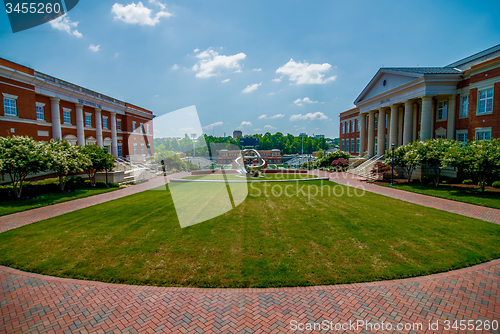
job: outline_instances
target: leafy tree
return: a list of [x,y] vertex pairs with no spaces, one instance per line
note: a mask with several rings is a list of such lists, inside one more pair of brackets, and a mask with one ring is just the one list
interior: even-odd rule
[[112,168],[114,164],[114,156],[111,154],[105,152],[104,149],[96,145],[87,145],[82,148],[82,151],[90,161],[90,164],[86,165],[85,171],[90,179],[92,187],[95,185],[95,177],[97,172],[104,170],[108,170]]
[[334,169],[338,171],[342,171],[349,166],[349,160],[348,160],[344,158],[339,158],[332,161],[331,165]]
[[316,157],[319,159],[319,158],[323,158],[324,156],[324,151],[325,150],[321,149],[317,151]]
[[420,143],[418,146],[419,153],[422,157],[421,163],[426,164],[429,168],[433,177],[436,188],[439,184],[441,170],[446,167],[443,160],[447,152],[450,150],[460,149],[461,143],[454,140],[446,139],[431,139]]
[[11,137],[0,137],[0,173],[9,175],[13,183],[13,190],[16,197],[20,199],[25,178],[29,175],[38,173],[47,170],[50,166],[48,162],[48,156],[46,146],[26,136],[13,136]]
[[455,146],[449,149],[445,154],[443,160],[443,166],[451,166],[463,169],[475,175],[478,179],[481,187],[481,191],[484,192],[486,181],[489,175],[500,172],[500,139],[496,139],[476,141],[472,141],[463,146]]
[[[388,177],[392,175],[392,170],[391,166],[384,163],[380,161],[377,161],[373,166],[371,171],[369,172],[373,175],[380,175],[384,178]],[[398,175],[394,170],[394,175],[398,176],[396,175]]]
[[50,168],[52,170],[58,174],[59,180],[60,190],[64,192],[64,189],[67,177],[70,173],[80,172],[87,169],[92,163],[91,161],[84,152],[84,148],[80,146],[74,146],[63,140],[52,140],[48,145],[48,149]]
[[[420,148],[421,142],[417,141],[401,146],[397,147],[394,151],[394,166],[398,167],[402,167],[405,174],[409,182],[410,182],[412,174],[415,168],[421,163],[423,159]],[[384,163],[390,165],[392,161],[392,150],[387,150],[385,154],[386,158]]]
[[316,161],[317,167],[327,167],[331,166],[333,161],[342,158],[347,160],[350,158],[350,154],[345,152],[339,151],[334,151],[328,153],[321,158],[318,158]]

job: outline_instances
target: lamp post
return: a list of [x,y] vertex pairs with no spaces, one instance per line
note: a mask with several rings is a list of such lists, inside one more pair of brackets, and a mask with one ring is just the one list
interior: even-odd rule
[[393,182],[394,172],[393,168],[394,166],[394,154],[395,144],[394,141],[391,145],[392,154],[391,169],[391,181],[390,186],[393,186]]
[[[108,172],[107,163],[105,167],[106,177],[106,188],[109,188],[108,181]],[[104,149],[104,150],[107,155],[108,151],[108,146],[105,146]]]

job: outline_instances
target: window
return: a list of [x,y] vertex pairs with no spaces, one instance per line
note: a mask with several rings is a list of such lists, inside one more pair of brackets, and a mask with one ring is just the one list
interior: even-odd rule
[[350,121],[346,123],[346,133],[349,133],[350,131],[350,124],[351,122]]
[[461,103],[460,114],[459,116],[460,118],[469,116],[469,96],[465,96],[461,97]]
[[345,151],[345,141],[346,140],[342,139],[341,148],[342,151]]
[[6,98],[4,93],[4,114],[10,116],[17,116],[17,112],[16,99],[7,97]]
[[442,101],[444,102],[439,102],[438,105],[437,119],[438,121],[447,119],[447,101]]
[[143,123],[140,123],[139,130],[140,133],[144,133],[144,127]]
[[103,117],[102,123],[103,129],[108,129],[108,119],[107,117]]
[[141,144],[141,155],[144,155],[144,144]]
[[468,130],[457,130],[456,133],[456,140],[461,142],[463,143],[467,143],[468,135]]
[[344,134],[344,123],[341,123],[341,133]]
[[436,135],[436,139],[446,139],[446,135]]
[[479,99],[478,114],[492,113],[493,97],[493,88],[485,90],[479,91]]
[[118,119],[116,120],[117,124],[117,130],[120,131],[121,131],[121,119]]
[[375,115],[374,120],[374,126],[376,130],[378,127],[378,115]]
[[483,128],[479,129],[476,129],[476,140],[490,140],[491,138],[491,128]]
[[147,154],[149,157],[150,153],[150,146],[151,145],[147,144]]
[[354,144],[354,138],[352,138],[351,141],[351,152],[354,152],[354,147],[355,149]]
[[360,140],[358,137],[356,140],[356,148],[355,152],[360,153],[359,151],[360,149]]
[[118,150],[118,156],[121,157],[122,157],[122,144],[118,144],[117,148]]
[[37,120],[44,120],[44,105],[37,104],[36,107],[36,116]]
[[132,121],[132,131],[133,133],[136,129],[136,122],[134,121]]
[[63,123],[67,124],[71,124],[71,110],[69,109],[63,109]]
[[357,120],[357,132],[359,132],[361,127],[360,128],[361,122],[360,120]]
[[349,139],[347,139],[346,142],[346,150],[344,151],[349,152]]
[[378,138],[375,138],[374,145],[374,154],[377,155],[378,147]]
[[137,145],[135,142],[133,145],[133,154],[136,155],[137,155]]
[[146,124],[146,133],[149,134],[150,132],[150,125],[148,124]]
[[86,127],[90,127],[92,126],[91,115],[92,114],[86,113],[85,116],[85,125]]

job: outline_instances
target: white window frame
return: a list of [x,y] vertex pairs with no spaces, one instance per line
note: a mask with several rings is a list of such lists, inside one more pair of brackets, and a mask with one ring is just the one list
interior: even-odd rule
[[122,148],[122,144],[120,143],[117,144],[117,149],[118,157],[122,157],[123,153]]
[[107,116],[103,116],[102,119],[103,130],[104,129],[109,129],[108,124],[108,118]]
[[349,121],[347,122],[346,123],[346,133],[350,133],[350,121]]
[[[489,87],[481,90],[478,90],[477,95],[477,108],[476,115],[483,115],[492,114],[493,110],[493,100],[494,92],[493,87]],[[481,112],[480,108],[481,104],[481,100],[480,96],[482,92],[486,92],[490,90],[491,90],[492,94],[491,93],[491,98],[487,97],[483,100],[485,100],[485,110],[488,104],[488,100],[492,99],[491,100],[491,111],[487,111]]]
[[[490,127],[485,127],[483,128],[475,128],[475,134],[474,138],[477,140],[483,140],[478,138],[478,135],[481,134],[489,133],[489,138],[485,140],[490,140],[491,138],[491,134],[492,128]],[[485,139],[484,137],[483,139]]]
[[133,155],[137,155],[137,143],[133,143]]
[[139,126],[140,130],[139,128],[140,132],[139,130],[140,133],[144,133],[144,124],[143,123],[139,123]]
[[[36,102],[36,119],[38,120],[45,121],[45,111],[44,109],[45,103]],[[39,117],[40,115],[42,116],[41,118]]]
[[[448,106],[448,101],[438,101],[438,105],[436,113],[436,121],[445,121],[447,120]],[[439,113],[441,110],[442,114],[441,118],[439,117]]]
[[[468,118],[469,116],[469,101],[470,103],[469,95],[465,95],[460,97],[460,109],[459,118]],[[465,115],[464,112],[464,101],[465,97],[467,99],[466,106],[467,106]]]
[[355,143],[354,138],[351,138],[351,145],[350,150],[351,148],[350,152],[353,153],[355,152],[355,148],[354,143]]
[[359,152],[360,146],[360,138],[357,138],[356,141],[356,148],[355,153],[361,153]]
[[117,130],[119,131],[123,130],[121,128],[121,119],[116,119],[117,125]]
[[[63,108],[63,123],[66,124],[72,124],[71,121],[71,109],[67,108]],[[69,122],[66,121],[65,116],[68,115],[69,115]]]
[[136,128],[136,121],[132,121],[132,132],[135,132]]
[[[467,143],[468,139],[468,130],[466,129],[462,129],[460,130],[456,130],[456,140],[459,141],[463,143]],[[465,135],[465,140],[460,140],[459,137],[461,135]]]
[[[84,121],[85,125],[85,127],[89,128],[92,127],[92,114],[90,113],[85,113]],[[91,121],[90,122],[90,124],[87,123],[87,120]]]
[[150,132],[150,125],[148,124],[146,124],[146,133],[149,134]]
[[[1,93],[3,94],[4,106],[4,115],[7,116],[16,116],[17,118],[17,102],[18,96],[12,95],[13,94]],[[14,113],[7,113],[7,110],[12,111],[10,110],[14,109]],[[13,105],[14,105],[12,108],[11,101],[13,101]],[[6,104],[7,100],[9,103],[9,105]]]

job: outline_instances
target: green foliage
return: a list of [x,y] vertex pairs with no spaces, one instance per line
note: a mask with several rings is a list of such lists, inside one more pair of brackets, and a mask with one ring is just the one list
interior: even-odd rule
[[316,161],[317,168],[324,167],[329,167],[331,166],[333,161],[339,159],[344,159],[349,160],[350,156],[350,154],[349,153],[338,150],[339,151],[335,151],[327,153],[324,157],[320,158],[319,157]]
[[154,159],[155,163],[160,165],[164,164],[166,173],[167,172],[188,171],[199,170],[199,167],[187,160],[182,160],[179,155],[171,151],[160,151],[162,152],[157,152]]
[[500,188],[500,181],[495,181],[492,183],[492,187],[496,188]]
[[118,188],[120,185],[117,183],[113,182],[109,182],[108,184],[110,188]]
[[102,181],[98,181],[95,183],[95,187],[98,188],[106,188],[108,187],[106,183],[107,182]]
[[[423,158],[422,153],[420,148],[422,144],[418,141],[395,148],[394,153],[394,166],[403,168],[404,173],[409,181],[411,180],[412,173],[417,166],[422,163]],[[392,150],[387,150],[385,154],[385,164],[391,165],[392,161]]]
[[319,159],[324,157],[324,151],[325,150],[321,149],[317,151],[316,157]]
[[469,185],[474,183],[472,179],[466,179],[462,181],[462,185],[463,184]]
[[109,170],[113,167],[114,163],[114,157],[111,153],[106,153],[104,149],[96,145],[88,145],[83,147],[83,153],[87,156],[91,163],[86,165],[85,171],[91,181],[92,185],[95,183],[95,176],[97,172],[104,170]]
[[64,191],[67,176],[71,173],[80,172],[87,169],[92,163],[85,153],[85,147],[71,145],[66,140],[52,140],[48,145],[48,150],[50,165],[50,169],[57,173],[59,177],[60,190]]
[[448,139],[441,139],[432,139],[421,142],[417,146],[418,153],[422,156],[421,163],[423,164],[427,164],[431,172],[434,179],[434,185],[437,187],[439,184],[441,170],[446,167],[444,163],[444,159],[447,153],[455,151],[461,149],[461,143],[457,141]]
[[50,168],[51,164],[49,160],[47,146],[26,136],[14,136],[10,137],[0,137],[0,173],[4,174],[8,174],[13,182],[13,192],[16,197],[20,199],[23,187],[23,183],[26,177],[31,174],[35,174],[46,170]]

